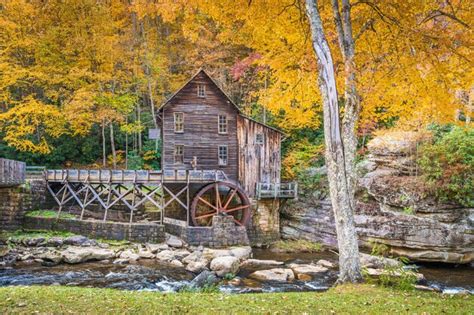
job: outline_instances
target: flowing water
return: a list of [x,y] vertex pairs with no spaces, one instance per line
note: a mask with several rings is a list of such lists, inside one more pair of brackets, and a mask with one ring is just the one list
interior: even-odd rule
[[[160,264],[153,260],[142,260],[139,264],[131,265],[120,265],[106,264],[98,262],[75,265],[62,265],[47,267],[36,265],[21,265],[0,269],[0,286],[17,285],[59,285],[123,289],[128,290],[145,290],[167,292],[175,292],[189,284],[195,275],[182,269]],[[239,281],[226,282],[219,287],[220,291],[231,293],[264,292],[315,291],[322,291],[332,286],[337,276],[336,272],[329,272],[323,276],[319,276],[310,281],[293,281],[292,283],[260,282],[246,277],[254,270],[241,270],[238,275]],[[418,266],[418,271],[424,274],[427,280],[427,285],[434,287],[446,293],[454,293],[466,290],[474,294],[474,268],[465,266],[458,266],[426,264]],[[255,249],[253,258],[278,260],[287,263],[306,263],[315,262],[320,259],[336,261],[335,255],[329,252],[315,253],[275,253],[268,250]]]

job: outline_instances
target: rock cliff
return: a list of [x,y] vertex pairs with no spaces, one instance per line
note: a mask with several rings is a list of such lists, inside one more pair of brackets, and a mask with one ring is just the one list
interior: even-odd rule
[[[361,246],[370,247],[373,243],[386,244],[392,254],[407,257],[413,261],[422,261],[456,263],[470,263],[474,261],[474,209],[461,207],[455,204],[441,204],[431,197],[419,175],[415,162],[416,147],[426,136],[414,133],[395,133],[373,139],[368,145],[369,152],[368,159],[360,163],[358,168],[360,173],[359,186],[357,194],[356,224]],[[331,246],[337,245],[334,223],[329,197],[319,191],[302,192],[298,201],[288,202],[282,210],[281,231],[282,238],[295,239],[301,238],[316,241]],[[319,173],[325,171],[320,169]]]

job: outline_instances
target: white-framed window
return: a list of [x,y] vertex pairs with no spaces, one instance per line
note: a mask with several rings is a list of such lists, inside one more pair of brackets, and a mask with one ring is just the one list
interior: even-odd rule
[[221,134],[227,134],[228,130],[227,117],[226,115],[218,115],[218,133]]
[[174,115],[174,132],[177,133],[183,133],[184,131],[184,113],[180,112],[175,112]]
[[257,133],[256,136],[256,141],[255,139],[256,144],[264,144],[264,134],[262,133]]
[[197,87],[197,95],[200,97],[205,97],[206,95],[206,89],[204,84],[198,84]]
[[226,166],[228,163],[228,147],[225,145],[220,145],[218,148],[218,162],[219,166]]
[[177,164],[183,164],[184,162],[184,145],[175,145],[174,150],[174,163]]

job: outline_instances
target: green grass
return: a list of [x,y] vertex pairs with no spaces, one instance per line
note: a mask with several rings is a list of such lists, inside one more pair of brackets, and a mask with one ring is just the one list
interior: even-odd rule
[[32,238],[37,238],[42,237],[46,239],[50,239],[52,237],[66,237],[73,236],[76,234],[69,232],[58,231],[40,230],[18,230],[11,232],[3,232],[0,237],[1,238],[6,240],[9,239],[16,240],[20,240]]
[[310,252],[310,253],[322,251],[323,247],[320,243],[313,242],[305,240],[281,240],[271,245],[275,251],[290,253],[297,252]]
[[[26,213],[25,216],[32,217],[51,218],[57,218],[57,212],[52,210],[34,210],[36,211],[31,211]],[[73,219],[77,218],[75,216],[68,213],[65,213],[61,212],[59,218],[64,219]]]
[[38,286],[28,287],[0,287],[0,308],[4,314],[14,313],[27,314],[37,313],[60,314],[68,313],[77,314],[151,314],[156,313],[231,314],[265,314],[300,313],[375,314],[469,314],[474,308],[474,296],[451,296],[428,292],[405,292],[365,284],[340,286],[323,293],[306,292],[302,293],[243,294],[237,295],[214,293],[188,293],[166,294],[155,292],[134,292],[109,289],[99,289],[55,286],[45,287]]

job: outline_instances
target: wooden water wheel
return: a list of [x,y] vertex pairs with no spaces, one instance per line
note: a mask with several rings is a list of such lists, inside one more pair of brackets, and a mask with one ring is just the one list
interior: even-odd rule
[[210,226],[212,223],[212,217],[219,214],[226,214],[232,216],[236,224],[243,226],[247,224],[250,218],[251,210],[251,205],[249,199],[244,191],[239,187],[231,183],[225,182],[216,182],[204,186],[195,196],[192,202],[191,209],[191,215],[193,226]]

